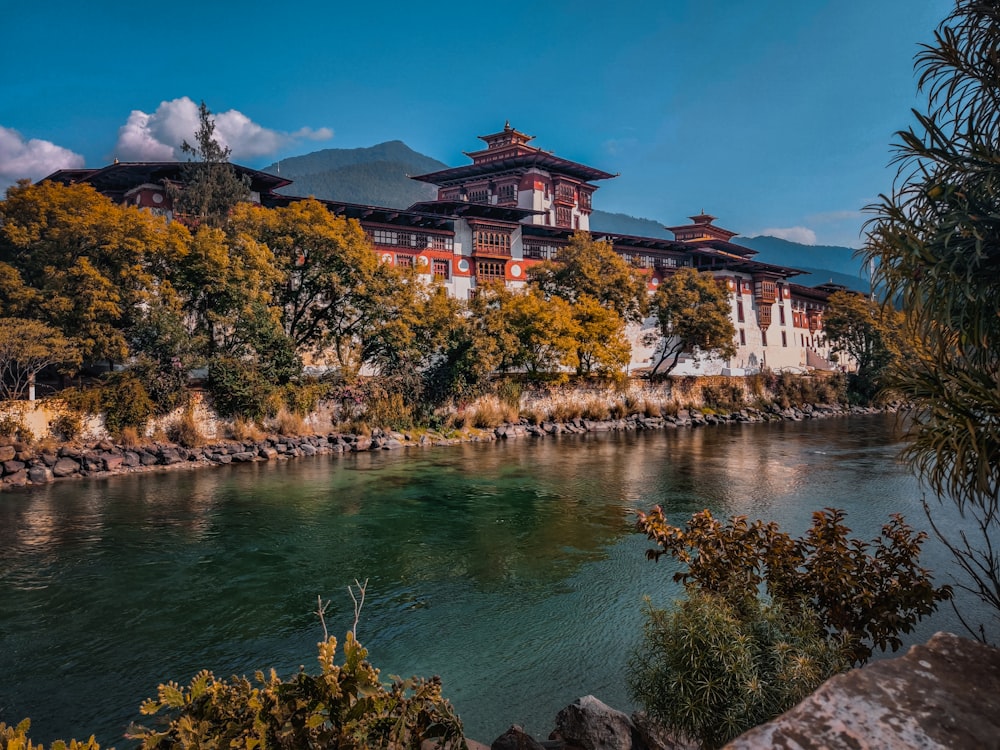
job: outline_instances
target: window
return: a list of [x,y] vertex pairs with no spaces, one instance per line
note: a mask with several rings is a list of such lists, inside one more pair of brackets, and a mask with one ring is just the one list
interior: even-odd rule
[[762,329],[761,333],[762,339],[762,345],[766,347],[768,345],[767,340],[767,333],[766,329]]
[[525,244],[523,248],[523,256],[525,259],[546,260],[550,260],[554,258],[558,249],[557,247],[548,245]]
[[556,187],[555,194],[556,200],[575,203],[576,199],[576,191],[573,185],[559,183]]
[[787,342],[786,333],[785,331],[781,331],[781,335],[782,345],[783,347],[787,347]]
[[737,314],[738,322],[745,322],[745,316],[744,307],[742,299],[738,299],[737,302]]
[[741,328],[740,330],[739,328],[739,337],[741,347],[746,345],[746,339],[745,330]]
[[556,226],[561,227],[570,228],[572,225],[572,209],[567,207],[559,206],[556,209]]
[[505,263],[501,262],[483,261],[478,261],[476,267],[476,276],[478,280],[484,283],[495,281],[503,281],[505,278]]
[[373,242],[377,245],[385,245],[394,246],[398,244],[398,232],[394,231],[379,229],[373,230]]
[[510,235],[508,231],[500,229],[486,227],[484,228],[476,228],[473,234],[473,243],[475,252],[493,255],[499,255],[510,256]]
[[779,301],[778,309],[779,311],[779,321],[780,325],[785,325],[786,321],[785,316],[785,309],[783,304]]
[[446,280],[450,277],[449,260],[441,260],[435,259],[433,262],[432,267],[433,279]]
[[403,268],[413,268],[414,264],[414,260],[412,256],[400,254],[396,256],[396,266]]

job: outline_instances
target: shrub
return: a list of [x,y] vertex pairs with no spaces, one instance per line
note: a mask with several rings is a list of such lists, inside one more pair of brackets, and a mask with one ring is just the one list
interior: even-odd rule
[[502,402],[496,397],[487,396],[477,400],[471,409],[472,413],[470,421],[473,428],[484,429],[495,427],[510,422],[516,422],[519,416],[514,408],[507,404]]
[[273,405],[268,402],[275,387],[264,378],[253,364],[233,357],[225,356],[216,356],[209,362],[208,387],[217,413],[224,417],[240,417],[257,421],[273,414]]
[[497,397],[502,403],[519,410],[522,391],[522,387],[519,382],[509,379],[504,379],[497,384],[494,390]]
[[122,446],[128,448],[136,448],[142,445],[142,440],[138,431],[133,427],[124,427],[118,435],[118,439]]
[[522,411],[520,415],[522,419],[526,420],[530,425],[538,425],[545,421],[545,414],[541,409],[534,407]]
[[625,419],[631,412],[625,402],[621,400],[617,400],[609,406],[609,416],[614,419]]
[[299,436],[312,433],[304,419],[299,414],[292,412],[285,408],[281,408],[275,418],[275,430],[279,435],[288,436]]
[[654,401],[644,400],[642,404],[642,412],[646,417],[653,418],[662,416],[663,412],[661,408],[661,405]]
[[365,401],[364,420],[370,424],[379,427],[398,429],[405,429],[413,426],[413,416],[411,408],[406,403],[402,394],[397,392],[382,392],[373,394]]
[[330,390],[328,386],[316,380],[307,379],[297,383],[287,383],[283,388],[284,403],[289,411],[300,416],[304,416],[316,410],[321,399],[325,397]]
[[252,421],[242,418],[235,418],[232,423],[227,426],[226,431],[227,436],[231,439],[239,441],[252,441],[256,442],[265,438],[265,433]]
[[21,415],[8,415],[0,416],[0,436],[8,437],[27,444],[33,443],[35,437],[31,429],[29,428]]
[[594,421],[603,421],[608,419],[610,415],[610,410],[608,404],[604,401],[598,398],[590,398],[582,405],[582,416],[586,419]]
[[578,403],[571,401],[563,401],[552,406],[551,419],[555,422],[563,423],[580,418],[582,415],[582,408]]
[[101,389],[101,400],[105,415],[105,426],[110,433],[117,436],[122,434],[122,430],[129,427],[142,431],[155,411],[155,407],[143,383],[129,371],[122,371],[111,375]]
[[66,441],[74,440],[82,434],[83,426],[81,415],[74,412],[62,412],[55,417],[49,422],[48,427],[52,436],[58,439]]
[[628,683],[631,697],[643,706],[649,715],[673,732],[710,748],[719,747],[747,730],[788,710],[818,687],[823,681],[845,668],[846,659],[836,643],[827,640],[807,610],[788,611],[779,604],[763,605],[753,595],[736,607],[720,595],[693,591],[687,599],[677,603],[672,611],[648,609],[642,644],[634,653],[629,664]]
[[[0,747],[9,750],[44,750],[44,746],[37,743],[32,743],[27,733],[30,728],[30,719],[25,719],[15,726],[9,726],[0,720]],[[54,741],[50,746],[50,750],[100,750],[100,746],[92,735],[87,741],[72,740],[68,743],[60,740]]]
[[187,407],[178,419],[169,425],[166,431],[168,439],[172,442],[187,448],[193,448],[204,444],[205,440],[199,428],[192,409]]

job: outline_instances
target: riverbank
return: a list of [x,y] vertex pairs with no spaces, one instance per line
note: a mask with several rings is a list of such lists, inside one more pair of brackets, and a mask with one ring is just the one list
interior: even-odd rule
[[214,441],[203,446],[185,446],[175,443],[150,441],[142,444],[125,444],[106,439],[57,445],[50,441],[36,445],[14,442],[0,446],[0,490],[48,484],[58,480],[171,469],[214,466],[248,462],[289,460],[307,456],[454,445],[459,443],[609,432],[696,428],[719,424],[806,420],[898,411],[899,403],[881,407],[864,407],[834,402],[830,404],[806,404],[784,408],[775,405],[762,409],[746,407],[728,413],[709,409],[679,409],[675,415],[648,416],[636,413],[618,419],[592,420],[581,417],[560,422],[522,420],[503,424],[491,429],[467,428],[446,433],[431,430],[406,432],[375,429],[368,435],[335,432],[303,435],[268,435],[259,439]]

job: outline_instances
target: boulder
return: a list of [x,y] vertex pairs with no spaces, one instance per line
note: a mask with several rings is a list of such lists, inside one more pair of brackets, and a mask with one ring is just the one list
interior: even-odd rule
[[107,454],[103,456],[104,464],[104,469],[109,472],[119,470],[124,463],[124,457],[121,455],[111,454]]
[[28,470],[28,479],[34,484],[44,484],[52,482],[54,477],[52,470],[46,466],[35,466]]
[[645,712],[637,711],[630,716],[636,731],[640,745],[647,750],[698,750],[698,744],[693,742],[687,742],[678,739],[666,729],[651,719]]
[[752,750],[779,747],[805,750],[875,748],[882,750],[902,750],[912,748],[997,748],[1000,744],[1000,649],[947,633],[937,633],[926,644],[913,646],[904,657],[881,660],[831,678],[800,704],[773,721],[750,730],[726,746],[727,750]]
[[76,460],[66,457],[58,459],[52,469],[54,477],[67,477],[80,471],[80,465]]
[[160,457],[160,461],[165,465],[171,465],[182,462],[186,456],[182,457],[178,449],[167,448],[162,450]]
[[2,465],[4,474],[13,474],[25,469],[26,465],[24,462],[12,459],[3,461]]
[[568,750],[640,750],[637,733],[630,719],[627,715],[608,706],[590,694],[579,699],[559,712],[556,718],[556,727],[549,739],[562,741]]
[[258,451],[258,455],[266,460],[273,460],[277,458],[278,454],[278,450],[275,448],[264,446],[266,447],[261,447]]
[[492,742],[490,746],[490,750],[546,750],[541,744],[525,732],[521,726],[517,725],[512,725],[507,731]]
[[23,486],[27,484],[28,480],[28,472],[24,469],[7,475],[3,477],[3,483],[13,486]]
[[14,459],[16,454],[16,450],[13,445],[2,445],[0,448],[0,462],[8,461]]

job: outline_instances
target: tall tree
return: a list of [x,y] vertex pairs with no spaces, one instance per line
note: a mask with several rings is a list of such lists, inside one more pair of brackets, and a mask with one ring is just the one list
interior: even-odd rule
[[652,300],[652,312],[656,319],[656,329],[646,336],[645,343],[655,346],[655,362],[650,376],[666,376],[676,367],[682,353],[713,355],[721,357],[735,356],[735,329],[730,317],[730,304],[726,292],[710,274],[700,273],[691,267],[681,267],[660,285]]
[[869,402],[884,384],[884,373],[901,354],[903,315],[889,305],[882,305],[864,296],[847,292],[838,292],[830,296],[823,323],[824,334],[835,353],[845,354],[857,364],[857,371],[852,378],[850,388],[851,392]]
[[547,295],[560,297],[574,305],[585,295],[597,301],[604,307],[613,310],[626,321],[641,322],[647,303],[646,283],[642,274],[625,260],[607,242],[595,242],[588,233],[576,232],[568,245],[559,249],[554,259],[536,265],[529,269],[529,281]]
[[48,367],[61,366],[70,369],[79,366],[81,360],[78,348],[58,330],[39,321],[19,318],[0,318],[0,401],[20,398],[41,371]]
[[5,201],[0,202],[0,299],[7,307],[3,314],[39,319],[57,328],[76,343],[86,361],[109,360],[120,362],[129,354],[127,335],[154,297],[171,298],[174,288],[164,279],[186,253],[189,236],[185,228],[132,206],[118,206],[86,185],[65,186],[51,181],[33,185],[25,183],[11,188]]
[[917,56],[918,88],[928,96],[927,110],[915,113],[917,124],[897,134],[896,159],[900,169],[892,192],[871,208],[876,214],[868,226],[867,258],[875,262],[876,280],[884,287],[887,300],[902,303],[912,349],[891,373],[890,383],[915,406],[906,454],[914,468],[941,500],[952,499],[981,534],[977,543],[967,537],[944,539],[969,577],[965,586],[995,609],[1000,626],[1000,560],[993,545],[1000,528],[1000,315],[1000,128],[1000,9],[994,1],[959,0]]
[[215,135],[215,122],[203,100],[199,108],[199,127],[194,136],[194,145],[184,140],[179,148],[189,157],[181,172],[181,185],[168,185],[168,191],[171,196],[175,212],[193,224],[207,223],[212,226],[221,226],[225,224],[233,207],[250,198],[249,179],[239,174],[229,160],[231,149],[218,141]]

